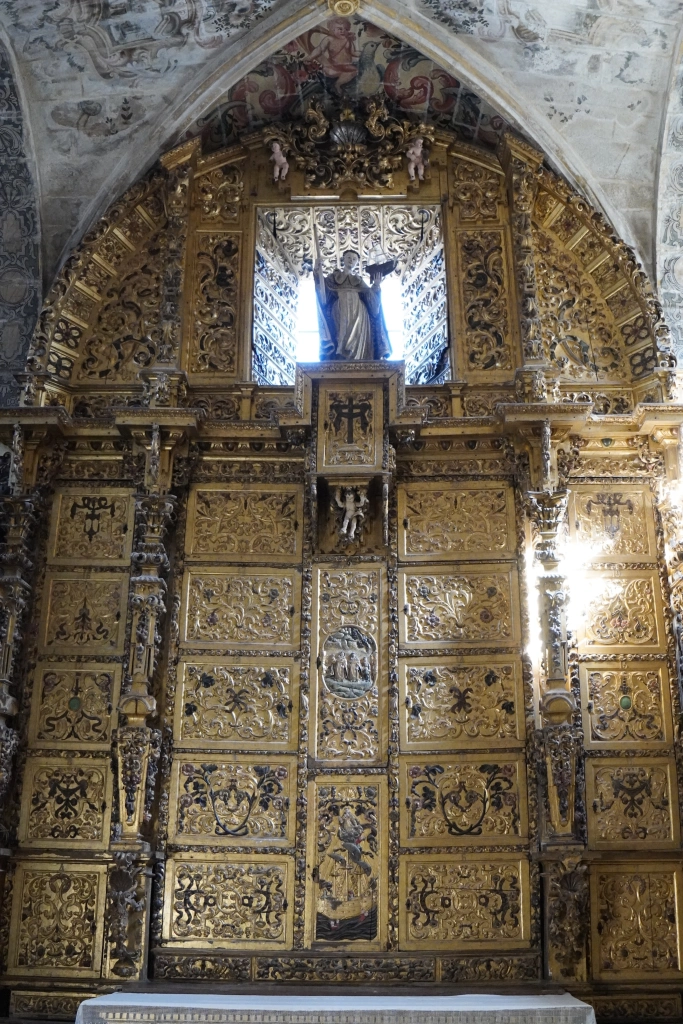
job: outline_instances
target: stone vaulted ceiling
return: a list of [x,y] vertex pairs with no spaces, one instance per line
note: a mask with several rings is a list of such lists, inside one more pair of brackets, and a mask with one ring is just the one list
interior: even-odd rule
[[[683,172],[683,75],[679,75],[683,0],[391,0],[367,0],[358,13],[370,24],[357,39],[357,73],[371,90],[388,77],[392,53],[387,33],[415,49],[443,76],[429,72],[432,93],[479,143],[489,144],[506,121],[545,151],[551,164],[601,209],[655,278],[658,258],[659,279],[673,322],[683,290]],[[326,3],[301,0],[0,0],[0,29],[9,52],[24,118],[23,145],[33,160],[41,229],[43,282],[46,288],[70,249],[110,202],[179,139],[201,133],[209,145],[220,144],[233,127],[240,82],[257,91],[270,74],[273,103],[292,87],[270,55],[299,51],[299,64],[317,60],[330,88],[345,88],[350,83],[328,73],[334,61],[333,36],[310,31],[330,16]],[[419,84],[413,97],[419,112]],[[248,117],[260,120],[256,107]]]

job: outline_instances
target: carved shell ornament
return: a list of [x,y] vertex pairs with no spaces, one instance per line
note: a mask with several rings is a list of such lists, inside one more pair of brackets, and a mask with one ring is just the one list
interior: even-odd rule
[[389,114],[382,98],[375,98],[367,104],[364,116],[346,107],[335,120],[329,121],[320,102],[312,102],[301,121],[290,124],[269,125],[263,132],[264,142],[271,151],[275,143],[286,160],[293,161],[298,168],[304,170],[305,188],[335,188],[347,182],[367,188],[380,189],[394,187],[393,175],[418,144],[425,165],[428,153],[421,147],[435,138],[433,126],[399,119]]

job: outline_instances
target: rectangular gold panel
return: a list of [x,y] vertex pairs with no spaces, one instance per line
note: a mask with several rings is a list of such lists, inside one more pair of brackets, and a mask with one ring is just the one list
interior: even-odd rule
[[401,845],[405,847],[428,847],[463,844],[492,845],[523,842],[528,833],[525,764],[522,756],[500,755],[495,758],[482,754],[442,755],[437,760],[433,757],[402,757],[400,775]]
[[290,948],[292,943],[294,858],[275,855],[247,856],[235,855],[226,860],[226,855],[179,854],[167,862],[163,933],[166,940],[191,946],[201,946],[209,942],[212,948],[257,949]]
[[46,574],[41,629],[41,652],[47,654],[120,655],[123,651],[125,632],[128,574],[115,574],[95,573],[85,576],[55,572]]
[[404,856],[400,859],[399,872],[400,897],[399,944],[401,950],[434,949],[460,950],[493,949],[497,950],[522,947],[529,944],[530,897],[529,892],[529,870],[526,858],[511,854],[468,854],[459,851],[456,855],[436,855]]
[[520,639],[519,599],[516,569],[511,565],[490,566],[462,564],[452,568],[406,569],[399,572],[401,614],[399,618],[401,643],[407,648],[419,649],[440,646],[510,646],[518,644]]
[[130,492],[118,489],[96,490],[81,490],[58,490],[53,501],[51,526],[48,550],[48,562],[57,565],[125,565],[129,563],[132,545],[135,502]]
[[296,750],[298,737],[299,665],[290,658],[269,657],[264,659],[245,657],[237,659],[194,659],[179,666],[181,693],[175,704],[175,745],[189,749]]
[[52,977],[100,977],[105,919],[106,865],[90,863],[70,863],[65,865],[63,861],[20,862],[15,876],[9,946],[8,973]]
[[377,386],[346,383],[341,382],[337,384],[320,384],[319,396],[318,449],[318,471],[335,474],[348,474],[349,470],[360,469],[366,472],[382,470],[383,442],[383,403],[381,389]]
[[608,484],[591,485],[580,484],[571,486],[568,515],[571,540],[587,546],[589,557],[602,561],[615,560],[620,562],[656,560],[656,545],[651,494],[647,488],[629,484],[620,486]]
[[240,262],[243,243],[241,232],[197,231],[190,247],[188,275],[191,300],[186,304],[185,335],[189,340],[186,366],[190,375],[213,381],[217,372],[225,378],[234,377],[238,374],[238,350],[237,329],[240,322]]
[[671,849],[679,844],[679,820],[675,762],[668,758],[586,758],[586,775],[589,847],[596,849]]
[[368,565],[354,564],[352,569],[319,567],[314,570],[313,605],[313,628],[314,646],[312,663],[317,665],[317,684],[313,689],[311,710],[313,755],[317,760],[329,763],[377,763],[386,758],[386,687],[381,683],[387,672],[386,632],[386,583],[384,569],[376,564]]
[[198,569],[185,572],[182,641],[192,647],[217,648],[221,647],[284,650],[296,649],[299,645],[301,574],[297,570],[267,569],[258,570],[206,571]]
[[599,571],[587,572],[585,611],[578,630],[579,652],[583,654],[617,653],[623,651],[649,653],[664,651],[666,646],[660,583],[657,571],[653,570],[621,570],[618,575]]
[[595,978],[615,982],[629,980],[651,981],[681,976],[680,957],[680,907],[682,878],[679,863],[643,862],[635,866],[630,863],[594,864],[591,871],[591,912],[593,973]]
[[109,827],[112,799],[112,781],[109,760],[81,757],[73,754],[67,758],[28,757],[24,774],[19,835],[20,844],[25,847],[62,848],[84,846],[90,849],[106,849],[109,844]]
[[266,488],[258,485],[238,484],[205,484],[192,487],[188,504],[188,524],[185,550],[187,558],[219,564],[226,561],[263,562],[292,562],[301,560],[303,526],[303,489],[290,485],[271,485]]
[[516,546],[514,497],[512,488],[505,484],[489,482],[471,484],[449,483],[417,483],[400,485],[398,490],[399,556],[406,561],[484,557],[513,557]]
[[175,757],[172,772],[170,831],[171,840],[182,844],[258,846],[277,845],[293,845],[295,826],[297,761],[295,756],[286,757],[271,754],[260,757],[236,754],[215,759],[189,754]]
[[112,729],[115,725],[121,673],[121,665],[102,665],[95,663],[72,665],[40,661],[35,669],[29,736],[30,745],[64,748],[109,748]]
[[324,948],[333,948],[379,950],[387,948],[387,910],[386,823],[387,807],[386,779],[382,777],[329,775],[310,782],[308,792],[309,815],[306,912],[308,945]]
[[453,247],[459,270],[454,279],[459,292],[456,310],[458,325],[457,336],[459,351],[458,365],[467,368],[467,379],[471,382],[505,380],[518,359],[514,330],[514,317],[510,309],[509,280],[514,278],[510,273],[505,232],[489,225],[485,227],[472,225],[469,229],[455,232]]
[[672,727],[668,669],[664,662],[630,662],[623,667],[602,663],[585,662],[580,665],[581,688],[585,744],[587,748],[628,748],[637,745],[638,749],[664,747],[671,745]]
[[400,683],[401,749],[408,751],[486,749],[518,747],[524,744],[524,706],[520,663],[515,658],[489,655],[484,659],[477,656],[404,659],[400,664]]

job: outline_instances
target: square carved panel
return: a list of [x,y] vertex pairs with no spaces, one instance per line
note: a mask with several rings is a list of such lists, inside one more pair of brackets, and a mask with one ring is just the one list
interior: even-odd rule
[[46,574],[43,595],[44,599],[40,637],[42,654],[119,655],[123,653],[129,578],[127,574],[94,573],[87,576],[54,572]]
[[592,963],[594,978],[610,981],[639,980],[647,982],[681,976],[680,950],[680,905],[682,877],[680,867],[676,863],[644,862],[637,865],[632,863],[594,864],[591,874]]
[[109,748],[112,728],[116,725],[116,708],[120,686],[121,666],[90,663],[72,665],[40,660],[35,670],[29,736],[30,743],[35,746],[65,748]]
[[402,612],[399,617],[401,645],[416,650],[435,647],[512,646],[520,642],[519,596],[516,569],[509,563],[495,566],[463,564],[451,568],[407,569],[399,571],[400,601]]
[[517,855],[491,854],[459,855],[403,855],[399,865],[400,908],[399,943],[401,949],[414,950],[422,948],[455,950],[504,949],[529,945],[530,900],[528,860]]
[[572,486],[569,499],[568,519],[571,539],[587,546],[589,556],[599,561],[642,562],[656,559],[656,545],[651,494],[649,489],[629,484],[622,486],[610,484],[578,484]]
[[665,747],[671,744],[672,728],[669,674],[665,662],[634,662],[621,667],[609,664],[588,662],[580,664],[581,692],[585,745],[589,748]]
[[112,799],[112,784],[110,760],[74,756],[67,758],[31,757],[27,760],[23,783],[19,839],[22,846],[52,849],[82,846],[92,849],[106,849],[109,844],[109,827]]
[[384,569],[376,564],[365,565],[354,563],[352,567],[317,567],[314,571],[313,600],[313,644],[312,661],[317,667],[317,684],[313,691],[311,712],[313,747],[312,752],[317,760],[329,763],[376,763],[386,758],[385,711],[386,692],[381,680],[386,670],[386,582]]
[[480,556],[489,558],[514,556],[516,545],[513,489],[504,483],[480,482],[475,484],[441,483],[405,483],[398,488],[399,557],[405,561],[448,560]]
[[520,747],[524,742],[524,704],[520,663],[514,658],[497,655],[481,658],[476,656],[402,659],[400,665],[400,688],[401,749],[408,751],[439,751]]
[[8,973],[51,977],[92,978],[101,976],[107,865],[91,863],[70,863],[66,866],[62,861],[20,862],[14,881],[9,950]]
[[579,651],[583,654],[617,653],[622,651],[650,653],[663,652],[666,648],[666,636],[663,616],[660,581],[656,570],[622,570],[612,575],[597,571],[587,572],[586,599],[582,619],[578,629]]
[[303,525],[303,489],[290,485],[269,485],[236,484],[207,484],[194,486],[191,490],[188,505],[188,521],[185,550],[187,558],[219,564],[226,561],[263,562],[295,562],[301,560]]
[[527,837],[526,772],[523,758],[502,754],[496,757],[485,754],[440,755],[436,757],[402,757],[400,771],[401,845],[405,847],[427,847],[463,844],[474,845],[520,843]]
[[586,758],[586,775],[589,846],[594,849],[671,849],[679,844],[678,798],[675,763],[671,758],[647,758]]
[[245,658],[218,658],[195,659],[179,665],[181,693],[175,704],[175,746],[189,749],[296,750],[298,738],[299,664],[291,658]]
[[365,472],[380,471],[382,467],[383,447],[383,402],[381,390],[377,386],[341,382],[333,384],[320,384],[319,396],[318,449],[318,471],[334,475],[347,473],[353,469],[361,469]]
[[192,946],[202,946],[209,942],[213,948],[262,949],[291,948],[292,938],[294,859],[280,855],[231,856],[227,862],[225,855],[180,854],[167,862],[163,933],[167,941]]
[[172,841],[184,844],[258,846],[274,845],[285,846],[294,844],[297,763],[295,757],[234,755],[214,760],[204,755],[177,755],[173,762],[171,797],[170,836]]
[[217,571],[196,569],[185,573],[181,641],[188,646],[202,648],[246,648],[282,650],[296,649],[299,645],[301,574],[295,570],[278,569]]
[[128,565],[132,546],[135,502],[130,492],[118,489],[96,490],[87,490],[60,490],[54,496],[47,562],[58,565],[103,565],[107,566]]
[[386,830],[384,825],[387,813],[386,779],[379,776],[329,775],[310,782],[308,792],[308,858],[306,912],[308,944],[319,948],[385,949],[387,942],[386,930],[387,908]]

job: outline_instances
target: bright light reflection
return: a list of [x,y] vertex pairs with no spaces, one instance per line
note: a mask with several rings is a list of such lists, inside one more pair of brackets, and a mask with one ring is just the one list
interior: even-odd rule
[[580,624],[584,621],[588,605],[599,593],[601,582],[594,577],[588,578],[588,572],[594,559],[600,555],[600,547],[598,543],[584,540],[578,541],[565,537],[558,543],[559,573],[567,580],[566,587],[568,597],[566,609],[568,629],[575,635]]
[[[296,361],[301,362],[315,362],[320,360],[320,343],[314,278],[311,274],[301,279],[299,284],[297,318],[295,330],[296,342]],[[404,354],[403,309],[400,278],[395,274],[391,274],[384,279],[381,286],[382,302],[387,330],[390,338],[392,359],[402,359]]]

